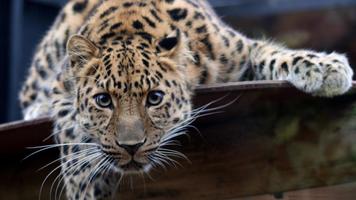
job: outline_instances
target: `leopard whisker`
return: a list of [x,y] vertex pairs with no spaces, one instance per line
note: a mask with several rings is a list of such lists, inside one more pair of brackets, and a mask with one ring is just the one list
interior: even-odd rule
[[[65,171],[60,174],[62,176],[60,180],[58,182],[56,187],[55,196],[57,196],[58,190],[60,186],[60,183],[64,181],[64,177],[73,175],[76,171],[78,169],[88,165],[98,159],[102,154],[98,153],[101,151],[96,151],[98,152],[91,152],[91,154],[88,154],[86,158],[85,156],[84,159],[75,163],[70,167],[63,170]],[[60,193],[59,200],[61,197],[61,195],[64,189],[64,186],[63,186]],[[51,190],[52,192],[52,188],[51,186]]]
[[183,167],[179,162],[167,156],[165,153],[161,152],[156,152],[156,154],[154,154],[160,158],[162,158],[163,161],[164,159],[167,163],[171,163],[176,169],[178,168],[177,164],[178,165],[181,167]]
[[182,146],[182,144],[177,140],[168,140],[163,142],[162,142],[158,145],[157,150],[159,147],[170,146]]
[[[117,191],[120,186],[121,181],[123,180],[123,176],[125,175],[121,174],[119,179],[115,185],[114,191]],[[113,196],[112,199],[113,200],[114,200],[116,196],[116,192],[114,195],[111,196]]]
[[[39,199],[41,198],[42,190],[43,192],[43,187],[48,178],[56,171],[62,167],[62,165],[60,165],[58,166],[49,173],[45,178],[41,185],[40,190],[40,194]],[[63,164],[67,164],[67,163],[72,161],[73,160],[69,160]]]
[[194,117],[189,118],[181,123],[172,128],[168,131],[166,135],[161,138],[161,142],[163,142],[171,139],[188,133],[184,132],[187,128],[191,128],[195,130],[200,134],[201,134],[199,130],[199,129],[192,125],[190,124],[192,123],[197,119],[201,117],[203,117],[215,114],[222,113],[218,111],[215,112],[202,114]]
[[175,150],[162,148],[159,148],[157,151],[159,152],[166,153],[172,156],[174,156],[180,158],[187,159],[185,160],[190,161],[187,156],[180,152]]
[[161,159],[162,162],[164,162],[170,166],[172,166],[176,168],[178,168],[177,164],[178,165],[181,167],[183,166],[180,163],[173,159],[168,156],[167,157],[167,153],[163,152],[156,151],[154,155],[158,158]]
[[[73,165],[66,169],[64,169],[64,172],[59,173],[56,177],[52,183],[50,190],[50,193],[51,195],[54,185],[59,178],[60,177],[61,177],[59,181],[58,182],[58,186],[63,179],[64,179],[64,175],[62,174],[68,175],[68,173],[66,173],[74,167],[77,166],[81,163],[85,163],[86,161],[86,159],[95,159],[95,158],[100,156],[100,153],[98,152],[92,152],[91,154],[87,155],[83,155],[75,157],[61,164],[65,165],[69,163],[69,162],[73,162],[74,160],[78,160],[77,161],[73,163]],[[41,186],[41,192],[43,187],[43,186],[46,181],[52,173],[54,173],[54,170],[53,172],[49,174],[48,174],[46,178],[43,182]],[[61,165],[59,165],[55,170],[57,170],[63,166]],[[84,158],[84,160],[79,160],[80,158]],[[63,171],[63,168],[62,169]]]
[[[110,173],[109,172],[113,166],[112,165],[113,160],[114,162],[114,158],[108,156],[108,158],[109,158],[107,162],[102,170],[102,174],[105,175],[106,173]],[[116,193],[116,189],[115,189],[111,191],[114,193]],[[111,196],[115,196],[114,194]]]
[[[106,173],[110,173],[109,172],[113,166],[112,165],[113,161],[114,163],[114,158],[112,158],[109,156],[106,157],[108,158],[106,162],[103,166],[104,166],[101,171],[101,172],[104,176]],[[117,189],[117,184],[115,184],[115,185],[112,189],[112,199],[116,199],[114,198],[116,195],[115,193]],[[121,179],[121,176],[120,177]]]
[[139,172],[141,179],[142,177],[143,184],[143,188],[145,194],[146,192],[146,186],[145,175],[143,171],[141,171]]
[[163,153],[168,156],[173,156],[179,158],[185,159],[187,161],[191,163],[191,162],[188,157],[184,154],[178,151],[172,149],[160,148],[159,147],[158,151]]
[[[220,101],[222,98],[221,99],[211,102],[199,108],[192,112],[191,113],[192,115],[185,120],[168,130],[168,132],[166,135],[162,137],[161,141],[163,142],[167,140],[169,140],[175,137],[177,137],[181,135],[186,134],[185,132],[179,132],[188,128],[192,128],[196,130],[199,134],[201,132],[195,127],[191,125],[190,124],[194,122],[198,118],[207,116],[220,113],[223,111],[216,111],[220,109],[224,108],[230,105],[235,102],[238,98],[237,98],[230,102],[224,105],[213,108],[207,109],[206,108],[216,102]],[[215,112],[212,112],[210,111],[215,111]],[[206,113],[210,112],[212,113]]]
[[27,149],[41,149],[39,150],[38,150],[25,157],[23,160],[25,160],[32,156],[44,151],[47,150],[60,147],[67,146],[76,146],[74,145],[83,146],[96,146],[100,147],[100,145],[95,143],[67,143],[63,144],[56,144],[48,145],[33,147],[27,147]]
[[42,142],[46,142],[47,141],[51,138],[66,130],[70,129],[75,128],[75,126],[71,126],[73,127],[69,127],[61,130],[56,131],[52,133],[44,139],[43,138]]
[[[235,98],[229,102],[223,105],[207,109],[204,109],[222,100],[228,96],[230,95],[228,94],[218,99],[212,101],[196,109],[195,110],[199,110],[199,109],[203,108],[204,113],[206,111],[211,112],[209,111],[213,111],[220,110],[229,106],[236,102],[239,98],[241,98],[242,95],[240,95]],[[194,112],[194,109],[193,111]]]
[[[86,165],[90,164],[90,162],[94,162],[97,158],[98,159],[101,154],[100,151],[94,151],[92,152],[85,154],[87,155],[82,156],[79,158],[75,158],[71,159],[71,160],[73,163],[70,167],[63,169],[62,167],[62,172],[55,178],[57,179],[60,177],[62,177],[58,180],[56,188],[55,195],[55,197],[60,186],[60,183],[64,181],[65,176],[69,176],[73,175],[76,171],[78,169]],[[52,191],[49,193],[52,193],[53,188],[56,181],[56,180],[54,180],[51,187],[50,191]],[[81,159],[83,160],[78,160]],[[72,161],[77,161],[75,162]]]
[[[109,157],[104,154],[103,153],[104,157],[105,158],[100,158],[100,162],[99,160],[98,162],[94,167],[92,171],[92,173],[91,171],[87,178],[84,182],[88,182],[86,184],[86,189],[85,187],[84,194],[85,194],[86,194],[90,184],[92,180],[96,175],[98,171],[106,162],[106,161],[108,158]],[[83,197],[83,200],[85,199],[85,195]]]
[[59,157],[61,158],[56,159],[45,165],[37,170],[38,171],[40,171],[59,161],[60,161],[68,157],[72,157],[71,156],[80,154],[81,155],[87,153],[89,151],[94,150],[99,148],[95,147],[92,147],[94,148],[84,149],[79,151],[75,153],[69,154],[65,156]]
[[[149,157],[148,155],[149,160],[151,161],[153,165],[156,165],[157,163],[157,167],[163,168],[165,172],[166,171],[168,170],[164,163],[167,163],[165,162],[161,162],[163,161],[159,158],[155,156],[150,155]],[[167,164],[169,164],[168,162]]]
[[169,134],[167,137],[162,137],[161,142],[163,143],[177,137],[182,135],[186,135],[188,133],[185,131],[182,131],[178,132]]
[[150,174],[150,171],[145,171],[147,170],[143,171],[151,181],[157,181],[154,179],[153,178]]
[[209,102],[210,103],[205,104],[200,107],[193,109],[194,110],[192,111],[197,110],[211,106],[211,105],[216,103],[222,100],[228,96],[228,95],[229,94],[225,95],[224,96]]

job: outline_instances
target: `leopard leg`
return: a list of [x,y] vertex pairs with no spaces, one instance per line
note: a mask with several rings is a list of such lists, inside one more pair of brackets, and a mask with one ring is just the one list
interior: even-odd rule
[[336,53],[327,54],[308,50],[291,50],[271,43],[260,41],[256,41],[252,43],[249,57],[252,68],[255,73],[256,79],[261,80],[287,80],[297,88],[307,93],[317,96],[321,96],[330,97],[343,94],[349,90],[352,84],[353,71],[350,66],[347,59],[344,55]]

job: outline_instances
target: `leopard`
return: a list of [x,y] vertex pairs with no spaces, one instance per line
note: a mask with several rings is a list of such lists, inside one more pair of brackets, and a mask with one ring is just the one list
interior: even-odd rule
[[30,69],[19,96],[24,118],[28,120],[49,115],[54,122],[52,135],[60,151],[61,173],[67,199],[109,199],[114,197],[119,183],[123,175],[146,172],[169,161],[169,156],[182,154],[166,146],[175,138],[185,133],[186,129],[200,111],[193,108],[192,100],[196,86],[222,83],[253,80],[285,80],[301,91],[316,97],[332,97],[344,94],[352,85],[353,72],[346,55],[334,52],[329,53],[303,49],[290,49],[279,43],[264,39],[252,39],[235,30],[221,20],[207,1],[200,0],[70,0],[63,7],[52,26],[36,49]]

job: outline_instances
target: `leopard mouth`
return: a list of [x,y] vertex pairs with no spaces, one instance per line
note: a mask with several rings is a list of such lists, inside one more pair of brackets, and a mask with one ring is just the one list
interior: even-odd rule
[[104,153],[112,158],[112,166],[118,171],[124,173],[130,173],[135,174],[149,171],[152,167],[152,165],[151,167],[152,161],[149,159],[146,161],[141,162],[140,160],[145,160],[144,158],[153,153],[156,149],[157,148],[152,148],[154,149],[147,150],[141,153],[139,157],[143,156],[142,157],[141,159],[137,160],[136,156],[127,156],[123,157],[121,153],[114,152],[110,151],[107,151],[103,150]]
[[114,158],[111,163],[112,167],[114,167],[117,171],[127,173],[138,173],[144,171],[147,167],[148,163],[142,163],[138,162],[133,159],[130,159],[130,161],[124,163],[123,165],[120,161],[120,159],[114,157]]

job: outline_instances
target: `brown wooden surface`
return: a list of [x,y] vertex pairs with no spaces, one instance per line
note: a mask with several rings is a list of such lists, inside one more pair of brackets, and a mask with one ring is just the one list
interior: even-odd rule
[[[344,96],[331,99],[311,97],[300,92],[283,82],[247,82],[218,86],[213,86],[198,88],[195,104],[199,106],[222,97],[226,97],[212,107],[226,104],[239,97],[235,103],[223,109],[222,113],[200,119],[195,124],[199,129],[201,133],[191,130],[189,139],[185,137],[179,138],[184,146],[179,149],[188,156],[192,163],[181,160],[183,166],[177,169],[171,168],[167,171],[162,170],[156,170],[151,173],[154,181],[146,177],[145,184],[140,177],[133,178],[134,190],[129,188],[130,177],[122,184],[119,195],[123,199],[235,199],[239,197],[288,191],[347,183],[356,182],[356,92],[352,91]],[[6,165],[1,166],[0,198],[6,194],[13,193],[13,199],[34,199],[46,172],[36,173],[33,167],[43,165],[56,158],[55,152],[50,153],[45,157],[39,157],[33,161],[20,163],[15,155],[23,152],[24,148],[29,146],[42,145],[41,141],[49,134],[51,123],[47,118],[28,122],[19,122],[0,126],[0,154]],[[19,196],[20,189],[28,191],[33,191],[33,195]],[[344,200],[356,200],[356,194],[352,198]],[[48,193],[49,184],[44,188]]]
[[235,199],[230,199],[233,200],[276,200],[280,199],[283,200],[354,200],[356,195],[355,193],[356,191],[356,183],[351,183],[349,184],[342,184],[342,185],[326,187],[310,189],[298,191],[287,192],[283,194],[281,194],[280,198],[276,198],[276,196],[270,195],[263,195],[259,196],[247,197]]
[[49,135],[52,127],[52,124],[49,118],[42,118],[38,119],[29,121],[18,121],[1,125],[0,126],[0,156],[10,156],[14,154],[22,153],[27,147],[31,147],[46,144],[42,141]]

